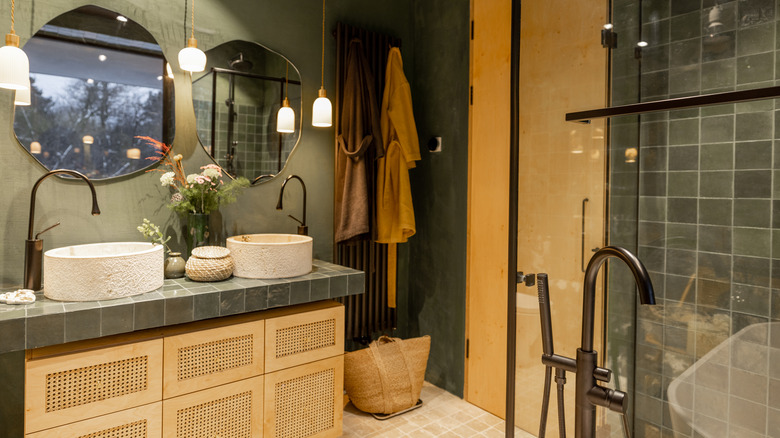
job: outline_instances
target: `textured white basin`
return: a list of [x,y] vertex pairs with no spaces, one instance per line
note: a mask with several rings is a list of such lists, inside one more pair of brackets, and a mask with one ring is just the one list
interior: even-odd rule
[[142,242],[114,242],[71,246],[49,250],[44,253],[43,273],[44,295],[51,299],[65,301],[89,301],[113,299],[145,293],[160,288],[164,280],[164,259],[163,246]]
[[235,263],[233,275],[237,277],[263,279],[286,278],[308,274],[312,269],[312,253],[313,239],[307,236],[288,234],[251,234],[229,237],[225,246],[230,250]]

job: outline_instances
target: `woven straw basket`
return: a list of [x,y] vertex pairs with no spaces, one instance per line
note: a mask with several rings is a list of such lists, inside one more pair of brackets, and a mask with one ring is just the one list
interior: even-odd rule
[[354,406],[365,412],[376,414],[392,414],[409,408],[415,405],[419,399],[424,380],[430,346],[430,337],[426,336],[404,340],[383,336],[371,343],[368,348],[345,354],[344,361],[344,387]]
[[191,257],[187,261],[185,267],[186,274],[191,280],[205,282],[223,280],[231,276],[234,268],[234,262],[229,250],[227,248],[215,246],[205,246],[193,248]]

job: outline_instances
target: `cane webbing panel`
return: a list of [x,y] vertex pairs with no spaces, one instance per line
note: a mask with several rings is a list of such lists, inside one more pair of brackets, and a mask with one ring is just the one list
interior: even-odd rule
[[215,373],[252,364],[253,360],[253,345],[254,337],[251,333],[243,336],[221,339],[206,343],[183,347],[178,350],[178,359],[177,376],[178,380],[184,380]]
[[332,346],[336,343],[335,335],[336,327],[336,319],[327,319],[310,323],[282,328],[276,331],[276,346],[275,357],[280,358]]
[[335,369],[327,369],[315,373],[276,383],[274,395],[276,409],[275,416],[275,438],[297,438],[310,436],[334,427],[334,395]]
[[148,356],[140,356],[131,358],[48,374],[46,376],[45,398],[46,412],[51,412],[100,401],[146,390],[148,385]]
[[176,417],[176,436],[183,438],[217,437],[224,438],[251,438],[252,434],[251,427],[252,421],[252,391],[241,393],[178,410]]
[[104,430],[77,437],[79,438],[147,438],[147,420],[141,420]]

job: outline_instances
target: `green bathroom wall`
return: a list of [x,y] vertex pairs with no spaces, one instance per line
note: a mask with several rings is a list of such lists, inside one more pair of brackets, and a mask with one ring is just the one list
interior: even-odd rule
[[[415,116],[420,142],[422,160],[410,171],[417,231],[408,243],[399,246],[399,325],[404,336],[430,335],[432,339],[426,380],[459,396],[463,396],[465,345],[467,177],[468,161],[468,119],[470,2],[466,0],[428,0],[414,2],[414,57],[404,50],[404,63],[414,60],[412,90]],[[442,137],[442,152],[428,152],[426,144],[431,137]]]
[[[469,0],[442,0],[375,2],[340,0],[326,3],[325,86],[332,100],[335,95],[335,42],[330,33],[338,21],[401,37],[405,72],[413,88],[414,107],[423,158],[411,173],[418,234],[399,248],[399,334],[403,336],[432,335],[432,345],[426,380],[462,397],[463,389],[465,320],[466,212],[468,137]],[[333,129],[312,129],[310,108],[320,85],[320,3],[303,0],[197,0],[196,5],[196,39],[204,51],[223,42],[238,39],[258,42],[288,57],[301,73],[303,88],[303,134],[282,175],[299,174],[307,184],[309,229],[315,243],[314,257],[325,260],[332,259]],[[61,246],[106,241],[141,240],[135,227],[146,217],[175,236],[172,247],[183,250],[180,219],[164,206],[169,190],[158,183],[159,174],[153,171],[95,184],[102,215],[91,217],[88,190],[83,183],[50,178],[38,190],[35,223],[36,232],[60,220],[63,224],[44,235],[44,250]],[[0,126],[6,127],[0,135],[0,166],[5,176],[0,196],[0,226],[5,232],[0,249],[0,287],[9,288],[22,284],[24,244],[27,229],[30,189],[45,170],[17,144],[13,131],[12,94],[0,90]],[[285,191],[285,212],[274,210],[282,178],[244,190],[235,204],[223,207],[213,220],[220,240],[233,234],[260,232],[295,232],[297,226],[286,214],[300,214],[301,189],[293,185]],[[173,66],[186,37],[182,21],[185,1],[157,2],[150,0],[93,0],[93,4],[121,13],[145,26],[154,35]],[[192,172],[211,161],[200,146],[196,134],[189,76],[175,68],[176,133],[173,150],[184,155],[185,168]],[[86,4],[81,0],[32,0],[16,4],[16,31],[24,42],[41,26],[60,13]],[[429,153],[424,144],[435,135],[443,138],[443,153]],[[0,24],[9,22],[9,10],[0,10]]]
[[[300,142],[283,173],[300,175],[307,184],[309,229],[315,243],[314,257],[326,260],[332,259],[333,129],[315,129],[311,127],[311,106],[320,84],[321,3],[303,0],[197,0],[196,5],[196,36],[200,48],[207,50],[223,42],[238,39],[259,42],[287,56],[301,72],[303,85],[303,130]],[[145,216],[175,236],[173,247],[180,249],[184,246],[179,218],[164,206],[169,190],[159,184],[157,172],[150,172],[95,184],[102,214],[96,217],[89,216],[90,202],[87,187],[81,182],[65,181],[53,176],[42,184],[37,195],[35,225],[36,232],[58,221],[63,224],[44,235],[44,250],[67,245],[108,241],[141,240],[135,228]],[[22,284],[24,244],[27,232],[30,190],[35,182],[45,171],[17,142],[13,132],[13,109],[11,92],[0,91],[0,126],[6,126],[0,134],[0,168],[5,177],[0,199],[4,213],[0,215],[0,227],[5,231],[0,250],[0,286],[7,288]],[[184,155],[185,170],[192,172],[211,161],[200,146],[196,134],[189,76],[177,69],[176,57],[185,40],[183,21],[185,1],[119,0],[95,0],[90,3],[121,13],[145,26],[158,41],[175,70],[176,114],[175,151]],[[295,232],[297,225],[286,214],[300,215],[301,189],[291,186],[285,192],[285,212],[274,209],[283,177],[243,191],[236,203],[224,207],[212,220],[212,225],[222,225],[217,231],[219,240],[234,234],[257,232]],[[340,0],[326,4],[325,86],[332,100],[334,94],[335,42],[330,33],[338,20],[392,34],[409,43],[405,53],[413,55],[412,1],[368,2],[357,0]],[[16,30],[24,43],[38,28],[57,15],[86,3],[80,0],[30,0],[16,4]],[[0,12],[0,23],[10,23],[10,11],[4,8]],[[413,57],[409,55],[408,76],[412,75]]]

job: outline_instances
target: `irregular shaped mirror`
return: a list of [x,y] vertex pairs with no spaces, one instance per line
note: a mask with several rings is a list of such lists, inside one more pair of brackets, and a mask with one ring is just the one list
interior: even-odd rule
[[95,6],[84,6],[56,17],[40,29],[23,47],[30,60],[31,82],[31,106],[16,106],[14,129],[19,142],[47,169],[66,168],[77,170],[96,180],[126,175],[146,168],[157,163],[143,158],[150,157],[159,158],[151,147],[136,136],[149,136],[171,145],[174,132],[174,98],[172,74],[166,74],[166,62],[161,49],[151,34],[138,24],[117,13]]
[[[193,78],[193,102],[197,123],[197,129],[200,140],[209,155],[232,177],[242,176],[254,183],[266,181],[262,176],[279,174],[284,167],[290,154],[300,138],[301,126],[301,92],[299,72],[285,57],[258,44],[244,41],[232,41],[218,46],[206,52],[208,61],[205,72]],[[286,96],[295,114],[295,120],[291,132],[283,133],[277,132],[277,114]]]

